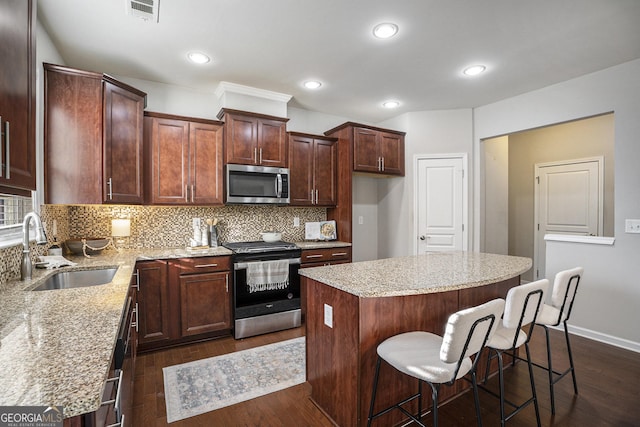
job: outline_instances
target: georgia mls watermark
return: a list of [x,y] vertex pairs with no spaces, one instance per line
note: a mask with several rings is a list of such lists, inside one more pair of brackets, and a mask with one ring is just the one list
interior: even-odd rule
[[62,406],[0,406],[0,427],[63,427],[63,410]]

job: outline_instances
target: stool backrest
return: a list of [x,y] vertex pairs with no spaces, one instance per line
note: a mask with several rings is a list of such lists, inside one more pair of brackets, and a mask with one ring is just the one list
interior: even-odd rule
[[546,278],[536,281],[514,287],[509,290],[506,297],[505,310],[502,321],[502,325],[505,330],[500,332],[506,337],[504,338],[512,340],[511,348],[517,348],[521,329],[526,325],[530,325],[526,339],[526,343],[530,338],[534,323],[541,309],[544,302],[544,294],[548,291],[549,282]]
[[495,299],[478,306],[461,310],[451,315],[448,320],[440,351],[440,359],[446,363],[454,363],[458,362],[458,367],[464,358],[475,354],[483,348],[489,338],[493,333],[503,312],[505,301],[502,299]]
[[[583,267],[577,267],[572,269],[562,271],[556,274],[551,297],[551,305],[560,310],[560,318],[568,319],[569,318],[580,280],[583,273]],[[561,321],[558,318],[558,323]]]

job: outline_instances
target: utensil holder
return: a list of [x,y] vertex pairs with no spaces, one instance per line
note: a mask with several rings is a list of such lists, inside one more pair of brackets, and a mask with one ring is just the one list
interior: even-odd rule
[[218,236],[217,229],[214,225],[209,225],[208,228],[208,241],[209,247],[218,247]]

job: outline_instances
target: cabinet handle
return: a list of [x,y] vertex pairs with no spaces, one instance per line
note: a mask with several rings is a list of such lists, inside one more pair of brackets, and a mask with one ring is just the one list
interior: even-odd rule
[[134,307],[133,314],[135,314],[135,322],[133,321],[133,317],[132,315],[131,328],[135,327],[137,333],[138,331],[139,333],[138,318],[139,320],[138,308],[138,304],[136,301],[135,309]]
[[185,185],[185,203],[188,203],[188,185]]
[[136,271],[133,275],[136,277],[135,284],[136,289],[139,293],[140,289],[140,280],[139,269],[136,269]]
[[258,164],[256,163],[258,163],[257,160],[257,148],[254,148],[254,163]]
[[5,177],[6,179],[10,179],[10,124],[8,120],[6,123],[5,121],[5,151],[6,149],[5,160],[6,170]]
[[107,181],[108,190],[107,195],[107,200],[112,200],[113,196],[112,185],[112,178],[110,177]]
[[318,191],[316,188],[315,193],[315,204],[317,205],[319,203],[318,200]]
[[226,291],[228,294],[229,290],[229,274],[226,274],[225,277],[225,285]]
[[194,186],[192,183],[191,188],[191,202],[194,203]]
[[259,164],[262,164],[263,159],[262,156],[262,148],[260,148],[259,151]]
[[332,256],[345,256],[348,254],[345,252],[341,252],[337,253],[333,253]]
[[378,170],[381,171],[382,169],[382,159],[380,156],[378,159]]
[[121,420],[120,409],[120,399],[122,380],[123,372],[120,368],[118,377],[111,378],[106,380],[105,382],[113,382],[117,381],[117,386],[115,399],[108,400],[101,403],[101,406],[105,406],[113,404],[115,411],[116,415],[116,419]]
[[212,263],[214,264],[201,264],[193,266],[196,268],[205,268],[212,267],[216,267],[219,265],[216,263]]
[[314,191],[312,190],[310,190],[310,197],[311,203],[313,206],[314,202]]
[[323,256],[322,254],[319,254],[315,255],[306,255],[305,258],[307,259],[318,258],[322,258]]
[[125,427],[125,416],[123,413],[120,419],[120,422],[106,426],[107,427]]
[[381,157],[382,171],[386,170],[385,169],[384,157]]

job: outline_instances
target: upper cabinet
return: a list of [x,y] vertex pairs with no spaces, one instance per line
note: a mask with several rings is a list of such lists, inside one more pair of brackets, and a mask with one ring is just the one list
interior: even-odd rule
[[143,203],[143,116],[146,94],[106,75],[56,65],[44,64],[45,74],[45,203],[58,204]]
[[395,175],[404,176],[404,133],[389,131],[368,127],[362,127],[354,126],[353,131],[353,171],[365,172],[388,175]]
[[273,167],[287,167],[287,152],[286,123],[289,119],[229,109],[223,109],[218,113],[218,118],[224,121],[224,139],[225,163],[268,166]]
[[0,28],[0,107],[0,192],[26,195],[29,190],[35,190],[36,184],[35,115],[36,104],[35,65],[35,47],[36,3],[31,0],[0,0],[0,14],[2,21]]
[[147,171],[147,202],[154,204],[184,204],[223,205],[223,128],[221,122],[210,120],[188,118],[156,113],[145,113],[145,135]]
[[335,206],[337,198],[337,139],[294,132],[289,132],[289,166],[291,179],[290,198],[292,206]]

